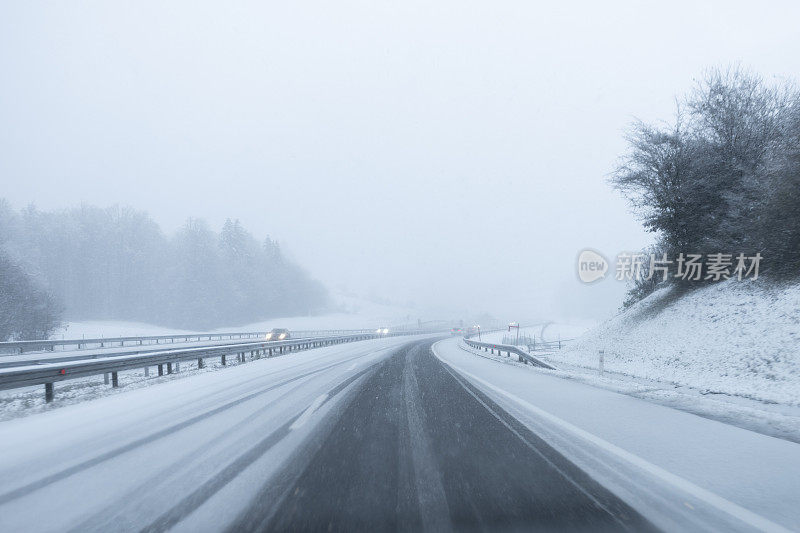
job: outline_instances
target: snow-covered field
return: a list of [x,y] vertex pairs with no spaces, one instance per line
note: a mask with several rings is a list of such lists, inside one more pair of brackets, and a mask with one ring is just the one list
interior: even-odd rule
[[733,281],[712,285],[679,297],[671,288],[659,290],[623,313],[592,329],[562,350],[551,355],[553,361],[597,369],[599,350],[604,350],[604,369],[633,376],[693,387],[710,394],[727,395],[792,406],[800,406],[800,284],[777,287],[759,281],[754,283]]
[[[379,327],[386,327],[416,324],[418,318],[425,319],[419,316],[416,310],[396,306],[380,304],[353,297],[338,295],[336,299],[340,311],[321,315],[278,318],[247,324],[225,326],[203,333],[230,332],[253,332],[266,331],[278,327],[296,330],[375,329]],[[164,327],[137,322],[92,320],[88,321],[69,322],[66,328],[55,333],[51,338],[58,339],[67,339],[180,334],[197,332]]]
[[[561,321],[545,322],[540,324],[530,325],[522,324],[519,330],[519,335],[535,338],[537,343],[541,341],[551,342],[560,340],[566,343],[581,336],[593,327],[597,326],[597,321],[591,320],[576,320],[574,321]],[[501,343],[504,336],[514,336],[517,331],[508,332],[507,330],[484,333],[480,336],[484,342],[488,342]]]
[[[146,336],[196,333],[191,331],[164,327],[138,322],[92,320],[88,321],[67,322],[64,329],[58,331],[52,335],[50,339],[66,339],[99,338]],[[244,329],[237,328],[231,331],[244,331]]]

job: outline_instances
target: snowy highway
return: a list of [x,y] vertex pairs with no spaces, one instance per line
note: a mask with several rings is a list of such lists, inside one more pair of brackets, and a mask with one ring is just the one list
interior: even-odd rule
[[377,339],[311,350],[175,380],[0,423],[0,531],[127,531],[400,530],[527,529],[597,531],[693,530],[774,531],[797,529],[800,522],[800,445],[734,427],[499,360],[468,351],[458,340],[419,336]]

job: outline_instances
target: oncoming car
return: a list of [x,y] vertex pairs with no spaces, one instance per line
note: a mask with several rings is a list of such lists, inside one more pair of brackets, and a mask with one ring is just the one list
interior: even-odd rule
[[273,328],[265,337],[267,341],[274,340],[283,340],[290,339],[291,337],[288,329],[282,328]]

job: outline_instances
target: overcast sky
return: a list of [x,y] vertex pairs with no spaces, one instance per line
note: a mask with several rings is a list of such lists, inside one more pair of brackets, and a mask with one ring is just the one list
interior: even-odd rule
[[632,119],[669,119],[676,95],[686,92],[705,67],[739,62],[767,76],[798,78],[800,71],[800,2],[746,2],[572,3],[431,1],[364,2],[32,2],[25,0],[0,3],[0,195],[19,208],[31,202],[46,210],[86,202],[103,206],[119,203],[146,210],[170,233],[191,216],[204,217],[218,229],[226,217],[238,218],[260,238],[271,234],[313,275],[329,286],[446,312],[487,311],[503,316],[555,318],[604,315],[619,307],[623,287],[615,280],[590,287],[578,283],[574,264],[578,251],[589,246],[610,255],[640,248],[652,242],[605,179],[624,149],[623,130]]

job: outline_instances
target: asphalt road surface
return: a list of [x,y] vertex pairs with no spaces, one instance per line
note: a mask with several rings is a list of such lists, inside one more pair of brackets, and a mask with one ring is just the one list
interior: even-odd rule
[[84,401],[65,388],[47,410],[0,423],[0,532],[51,532],[168,531],[194,533],[229,531],[649,531],[656,526],[669,531],[797,531],[798,445],[544,372],[528,372],[502,357],[480,356],[461,349],[454,340],[439,344],[433,356],[431,337],[392,337],[338,345],[152,379],[146,386],[109,388],[99,397]]
[[452,373],[431,353],[431,340],[412,342],[369,370],[337,410],[329,416],[277,474],[259,488],[253,503],[232,525],[229,531],[393,531],[535,530],[540,531],[646,531],[654,529],[641,515],[603,488],[474,387]]

